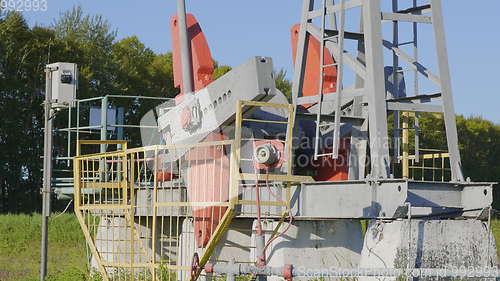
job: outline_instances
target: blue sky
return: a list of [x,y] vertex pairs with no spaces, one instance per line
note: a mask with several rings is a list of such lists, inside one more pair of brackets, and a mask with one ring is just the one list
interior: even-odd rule
[[[500,79],[500,33],[498,21],[499,0],[480,0],[476,1],[456,0],[442,0],[444,10],[445,24],[455,100],[456,112],[468,116],[480,116],[500,124],[500,91],[497,83]],[[300,20],[301,0],[187,0],[188,11],[196,15],[207,37],[214,58],[222,64],[236,66],[250,57],[255,55],[272,57],[276,69],[285,68],[291,74],[292,65],[289,33],[290,27]],[[157,52],[168,52],[171,48],[170,33],[168,24],[170,16],[176,11],[175,0],[48,0],[48,8],[46,12],[24,12],[30,24],[49,25],[63,12],[76,5],[81,5],[87,13],[103,15],[117,29],[119,38],[135,35],[147,46]]]

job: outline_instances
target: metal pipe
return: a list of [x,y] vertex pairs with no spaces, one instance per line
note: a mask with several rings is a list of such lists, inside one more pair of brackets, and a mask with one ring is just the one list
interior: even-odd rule
[[265,248],[264,250],[265,244],[265,238],[264,234],[262,230],[261,211],[260,196],[260,188],[259,183],[260,182],[256,181],[255,190],[256,188],[256,210],[257,214],[256,235],[256,248],[257,258],[256,265],[260,267],[264,266],[266,265]]
[[477,268],[473,269],[459,268],[413,268],[411,269],[397,268],[332,268],[321,271],[307,270],[293,269],[293,277],[397,277],[406,276],[420,278],[429,277],[452,278],[496,278],[500,277],[500,270],[492,267],[493,268]]
[[248,264],[242,264],[220,263],[215,264],[207,264],[205,267],[205,272],[208,273],[223,274],[230,275],[234,275],[238,276],[243,275],[270,276],[283,276],[283,272],[284,268],[282,267],[260,266],[256,266]]
[[241,275],[281,276],[288,280],[292,277],[307,277],[311,278],[326,277],[399,277],[403,276],[416,277],[431,277],[454,278],[500,278],[500,270],[494,267],[484,268],[413,268],[409,269],[401,268],[337,268],[333,267],[320,269],[304,268],[301,267],[297,268],[287,264],[283,267],[274,267],[268,266],[260,267],[247,264],[237,264],[220,263],[216,264],[206,264],[205,269],[206,273]]
[[[235,281],[236,279],[235,280],[235,275],[233,274],[227,274],[226,277],[226,281]],[[229,262],[230,265],[234,265],[235,263],[235,259],[233,258],[231,258]]]
[[[107,131],[108,103],[108,96],[104,96],[102,99],[101,104],[101,113],[100,136],[100,140],[103,141],[107,140]],[[102,153],[106,152],[107,148],[107,144],[101,144],[100,147],[100,152]]]
[[182,68],[183,94],[192,93],[194,87],[192,69],[191,50],[190,41],[188,35],[186,17],[185,0],[178,0],[177,2],[178,14],[177,21],[179,33],[180,47],[180,52]]
[[76,119],[76,141],[80,140],[79,139],[80,133],[80,101],[77,100],[76,104],[77,108]]
[[[393,158],[396,163],[400,163],[401,158],[400,136],[400,111],[394,111],[393,128],[394,126],[394,141]],[[399,58],[394,50],[393,53],[393,67],[392,72],[393,98],[400,98],[399,93],[399,83],[398,79],[399,63]],[[399,25],[397,20],[393,20],[393,45],[399,47]],[[392,0],[392,10],[395,14],[398,10],[398,0]],[[408,159],[404,158],[403,161],[408,161]]]
[[[69,158],[67,162],[67,167],[70,167],[71,165],[71,160],[70,162],[71,156],[71,131],[68,130],[67,135],[68,139],[67,140],[67,157]],[[68,127],[71,127],[72,117],[72,113],[71,106],[69,106],[68,111]]]
[[48,241],[48,218],[50,215],[50,200],[52,169],[52,139],[53,119],[52,121],[53,112],[51,104],[52,100],[52,72],[53,70],[47,67],[45,70],[46,76],[45,102],[44,105],[44,147],[43,170],[42,204],[42,223],[41,252],[40,277],[40,281],[44,281],[47,273],[47,263]]
[[[101,109],[100,140],[102,141],[106,141],[107,139],[107,123],[108,111],[108,96],[104,96],[101,101]],[[107,166],[104,160],[101,159],[101,160],[99,164],[99,173],[102,177],[101,180],[107,180]],[[105,153],[107,150],[107,145],[105,144],[101,144],[100,147],[100,153]]]

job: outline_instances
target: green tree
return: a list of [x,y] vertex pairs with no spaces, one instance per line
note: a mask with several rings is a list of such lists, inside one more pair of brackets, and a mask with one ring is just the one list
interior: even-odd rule
[[218,62],[214,60],[214,71],[212,75],[212,78],[214,81],[226,74],[228,72],[232,70],[233,69],[229,66],[223,65],[219,65],[219,63]]
[[40,28],[31,30],[20,13],[10,12],[0,19],[0,84],[0,110],[4,113],[0,121],[0,182],[0,210],[5,211],[18,212],[22,210],[30,211],[36,209],[39,201],[40,173],[40,162],[42,135],[41,123],[42,117],[41,110],[43,82],[43,67],[46,57],[42,52],[49,45],[42,43],[48,34],[47,30]]
[[276,88],[280,90],[287,98],[290,102],[292,99],[292,93],[291,95],[292,84],[286,77],[287,73],[286,70],[282,69],[276,73],[275,74],[275,78]]
[[116,73],[116,66],[113,62],[113,45],[116,38],[116,31],[111,29],[111,24],[100,16],[85,15],[81,6],[77,6],[62,15],[53,25],[56,40],[58,40],[61,48],[57,54],[51,55],[51,61],[70,61],[79,64],[79,98],[84,98],[109,94],[115,92],[117,80]]

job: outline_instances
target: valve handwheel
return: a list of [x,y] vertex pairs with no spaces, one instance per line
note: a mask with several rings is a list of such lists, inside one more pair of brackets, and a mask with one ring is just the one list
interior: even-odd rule
[[192,256],[191,269],[191,280],[193,281],[197,279],[198,272],[200,267],[199,261],[199,257],[197,253],[194,253],[193,258]]

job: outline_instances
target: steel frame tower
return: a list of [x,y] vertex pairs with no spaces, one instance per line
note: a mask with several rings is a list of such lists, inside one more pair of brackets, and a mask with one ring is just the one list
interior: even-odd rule
[[[441,5],[441,0],[431,0],[429,5],[417,5],[417,0],[411,0],[411,8],[399,9],[400,0],[391,0],[392,12],[381,12],[381,0],[340,0],[340,3],[324,0],[320,8],[315,10],[315,0],[304,0],[292,92],[294,104],[299,105],[316,102],[319,108],[316,112],[318,122],[323,114],[322,109],[325,103],[334,103],[334,135],[338,136],[341,123],[346,121],[348,114],[335,114],[346,104],[352,102],[357,108],[351,112],[359,112],[366,122],[358,128],[362,131],[353,140],[351,150],[357,152],[357,157],[361,164],[365,158],[366,144],[370,146],[371,178],[388,178],[391,174],[390,168],[389,141],[387,121],[388,112],[393,111],[395,115],[395,160],[399,161],[405,157],[400,156],[399,132],[408,128],[399,128],[399,120],[400,112],[430,112],[443,114],[449,151],[452,181],[463,181],[458,143],[455,117]],[[316,38],[333,56],[338,73],[337,93],[328,96],[320,90],[317,96],[305,97],[302,94],[305,64],[307,59],[307,42],[312,37]],[[384,71],[384,47],[392,52],[392,66],[394,70],[400,69],[400,61],[404,61],[415,72],[414,95],[390,97],[387,93]],[[417,24],[429,24],[433,26],[435,46],[439,73],[435,74],[419,61]],[[360,32],[350,32],[345,30],[345,22],[350,20],[345,11],[350,11],[359,9],[360,17]],[[436,94],[419,94],[419,73],[441,90]],[[400,34],[399,28],[402,23],[413,23],[413,41],[399,43]],[[356,74],[355,88],[342,89],[342,73],[347,67]],[[353,54],[344,49],[344,39],[354,40],[358,42],[358,54]],[[392,22],[392,39],[388,40],[382,37],[382,22]],[[413,57],[399,47],[412,44],[414,51]],[[334,136],[334,148],[331,155],[336,158],[338,147],[338,138]],[[326,29],[326,17],[331,17],[331,29]],[[320,28],[312,22],[316,19],[322,19]],[[364,172],[358,171],[357,179],[364,179]],[[367,112],[363,112],[362,103],[368,103]],[[397,72],[393,71],[393,81],[398,81]],[[321,62],[321,74],[326,65]],[[393,83],[396,93],[398,83]],[[317,133],[321,124],[317,122]],[[318,154],[317,149],[314,156],[325,156]],[[340,18],[340,26],[335,22]],[[418,159],[418,147],[415,154]],[[322,60],[326,52],[322,52]],[[418,133],[416,142],[418,146]]]

